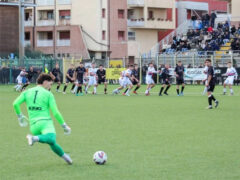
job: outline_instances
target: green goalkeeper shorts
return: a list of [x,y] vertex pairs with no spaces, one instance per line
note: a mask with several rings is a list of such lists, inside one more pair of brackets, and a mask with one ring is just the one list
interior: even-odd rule
[[30,130],[33,135],[38,135],[52,133],[56,134],[55,128],[53,124],[53,121],[51,120],[40,120],[35,123],[36,124],[31,125]]

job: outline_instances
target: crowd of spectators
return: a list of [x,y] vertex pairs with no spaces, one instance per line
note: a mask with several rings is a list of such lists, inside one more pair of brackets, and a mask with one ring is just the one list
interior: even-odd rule
[[171,46],[163,50],[163,53],[171,54],[177,52],[200,51],[198,52],[209,51],[219,51],[221,47],[222,46],[229,42],[231,42],[231,49],[235,51],[240,50],[240,24],[238,28],[236,28],[234,24],[232,27],[228,21],[222,23],[218,23],[217,27],[215,29],[214,26],[216,17],[216,13],[212,13],[211,16],[207,14],[202,17],[201,22],[202,26],[200,26],[197,28],[193,28],[188,30],[187,33],[183,34],[179,34],[173,37],[173,40]]

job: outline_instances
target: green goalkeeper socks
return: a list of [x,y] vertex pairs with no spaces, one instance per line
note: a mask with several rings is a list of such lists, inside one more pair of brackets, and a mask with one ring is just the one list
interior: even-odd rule
[[56,134],[52,133],[47,133],[49,134],[40,135],[38,136],[40,144],[41,143],[45,143],[49,144],[53,152],[55,152],[58,156],[62,157],[64,153],[63,149],[56,143]]

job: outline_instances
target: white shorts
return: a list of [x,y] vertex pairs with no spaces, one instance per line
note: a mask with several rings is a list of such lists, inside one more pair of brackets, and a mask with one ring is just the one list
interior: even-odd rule
[[18,75],[17,79],[16,79],[18,84],[22,84],[23,77],[19,76]]
[[121,78],[119,78],[119,82],[120,86],[123,86],[123,79]]
[[154,80],[151,78],[146,77],[146,83],[147,85],[154,84],[155,84]]
[[123,79],[123,83],[122,81],[123,87],[129,86],[127,85],[132,85],[132,83],[130,79]]
[[89,86],[96,85],[97,85],[97,81],[95,77],[90,77],[89,80],[88,84]]
[[233,85],[234,79],[234,77],[229,77],[225,80],[224,84],[231,85]]

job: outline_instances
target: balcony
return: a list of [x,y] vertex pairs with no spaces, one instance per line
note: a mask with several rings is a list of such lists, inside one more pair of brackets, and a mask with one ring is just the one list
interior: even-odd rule
[[150,8],[171,8],[175,7],[175,1],[173,0],[147,0],[146,2],[146,6]]
[[128,6],[131,7],[144,7],[144,0],[128,0]]
[[53,45],[53,40],[37,40],[37,46],[40,47],[52,47]]
[[59,0],[57,1],[58,5],[71,5],[71,0]]
[[31,46],[31,44],[30,40],[25,40],[24,43],[24,47]]
[[145,28],[150,29],[175,29],[175,22],[173,21],[167,20],[163,20],[157,19],[159,20],[147,20],[145,23]]
[[27,20],[29,21],[24,21],[24,26],[33,26],[33,21],[31,20]]
[[64,40],[57,40],[57,46],[70,46],[71,42],[70,44],[70,40],[66,39]]
[[128,20],[128,27],[144,27],[145,23],[146,22],[142,20],[130,19],[132,20]]
[[59,25],[62,26],[66,26],[71,24],[71,21],[68,19],[60,19],[59,21]]
[[53,6],[54,4],[54,0],[37,0],[37,6]]
[[175,29],[175,23],[174,21],[159,19],[150,19],[145,21],[142,17],[142,19],[134,19],[128,20],[128,27],[134,28],[151,29]]
[[52,20],[38,20],[37,25],[38,26],[54,26],[55,25],[55,21],[51,19]]

